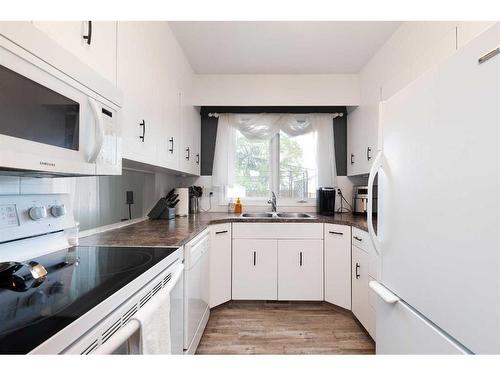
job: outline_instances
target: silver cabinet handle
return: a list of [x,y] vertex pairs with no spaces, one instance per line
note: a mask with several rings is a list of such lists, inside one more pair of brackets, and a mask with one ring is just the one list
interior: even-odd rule
[[356,237],[358,236],[353,236],[354,239],[360,242],[362,242],[362,238]]
[[215,234],[221,234],[228,233],[228,231],[226,230],[222,230],[224,231],[216,231]]
[[342,232],[330,231],[328,232],[331,234],[340,235],[344,235],[343,234]]
[[352,153],[351,152],[350,159],[350,164],[353,165],[354,163],[354,156],[356,156]]
[[256,251],[254,251],[253,254],[253,265],[256,266]]
[[303,254],[301,251],[299,254],[299,266],[302,266],[303,264]]
[[360,278],[360,274],[358,273],[358,269],[360,269],[360,264],[358,263],[356,263],[355,271],[355,275],[356,279],[359,279]]
[[368,162],[370,160],[371,160],[372,157],[371,154],[372,149],[369,147],[367,147],[367,152],[366,154]]

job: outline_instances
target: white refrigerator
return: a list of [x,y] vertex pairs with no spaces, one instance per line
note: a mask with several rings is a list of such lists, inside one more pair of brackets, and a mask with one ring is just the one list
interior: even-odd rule
[[381,260],[381,280],[369,284],[378,296],[376,307],[376,354],[405,354],[500,353],[500,24],[496,24],[437,66],[421,76],[381,105],[382,146],[371,170],[369,184],[378,176],[378,226],[376,234],[369,219],[370,235]]

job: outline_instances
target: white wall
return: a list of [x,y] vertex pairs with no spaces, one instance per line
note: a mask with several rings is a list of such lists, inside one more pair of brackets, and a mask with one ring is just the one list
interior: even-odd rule
[[359,91],[358,76],[354,74],[341,74],[337,75],[196,75],[194,82],[193,104],[197,106],[320,106],[343,105],[350,106],[359,104]]

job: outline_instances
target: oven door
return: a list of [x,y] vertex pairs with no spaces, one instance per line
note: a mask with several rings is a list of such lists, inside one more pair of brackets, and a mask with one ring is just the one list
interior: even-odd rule
[[15,53],[2,42],[0,48],[0,169],[2,174],[29,175],[93,175],[97,173],[96,166],[100,165],[100,174],[116,174],[116,170],[121,168],[121,155],[119,155],[119,139],[116,127],[116,112],[103,104],[79,88],[72,79],[56,71],[50,66],[32,55],[22,55]]

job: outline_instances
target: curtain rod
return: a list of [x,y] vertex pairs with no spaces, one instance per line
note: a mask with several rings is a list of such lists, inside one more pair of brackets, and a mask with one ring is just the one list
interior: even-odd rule
[[[220,114],[216,112],[210,113],[208,113],[208,117],[212,117],[217,118],[221,115]],[[336,115],[336,117],[343,117],[344,114],[341,112],[334,112],[336,113],[332,113],[332,115]],[[249,113],[245,115],[251,115],[251,113]],[[303,114],[301,113],[297,113],[297,115]],[[273,114],[275,114],[274,112]]]

